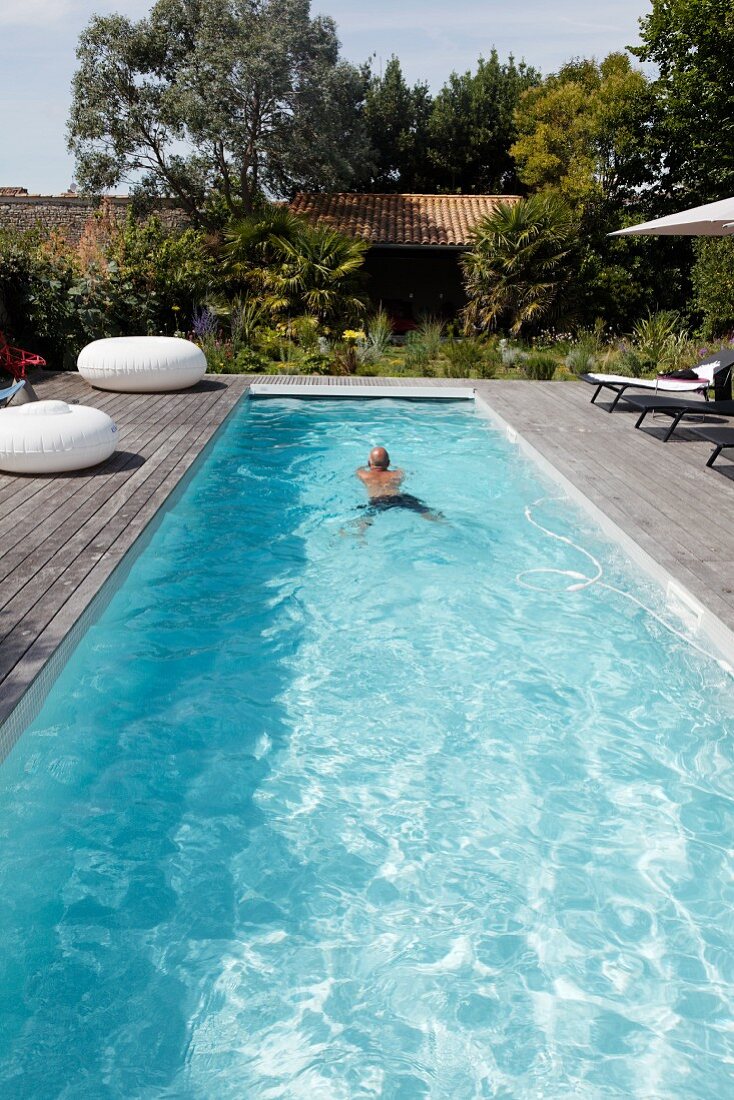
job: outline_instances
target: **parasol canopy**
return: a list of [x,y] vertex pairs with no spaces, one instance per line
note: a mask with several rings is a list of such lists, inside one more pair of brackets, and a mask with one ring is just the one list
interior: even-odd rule
[[692,208],[660,218],[628,227],[608,235],[617,236],[638,234],[657,235],[724,236],[734,234],[734,196],[719,201]]

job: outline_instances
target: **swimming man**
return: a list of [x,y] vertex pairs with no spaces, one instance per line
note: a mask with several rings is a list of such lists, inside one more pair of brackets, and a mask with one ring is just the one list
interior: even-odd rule
[[360,530],[372,524],[375,514],[394,508],[400,508],[414,511],[425,519],[435,521],[443,518],[440,513],[436,513],[415,496],[400,491],[406,473],[401,469],[390,469],[390,458],[386,448],[378,446],[373,448],[369,455],[367,467],[358,467],[356,474],[366,487],[369,497],[369,503],[362,506],[366,513],[366,517],[360,521]]

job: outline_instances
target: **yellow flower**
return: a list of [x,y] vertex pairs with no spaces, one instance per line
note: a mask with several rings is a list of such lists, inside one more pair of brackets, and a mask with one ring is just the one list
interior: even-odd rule
[[347,340],[356,341],[364,340],[367,337],[363,330],[352,330],[350,329],[343,332],[343,338]]

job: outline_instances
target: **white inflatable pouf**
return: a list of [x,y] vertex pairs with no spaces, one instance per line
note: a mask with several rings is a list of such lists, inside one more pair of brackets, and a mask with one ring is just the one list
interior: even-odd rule
[[82,349],[77,360],[78,371],[86,381],[96,388],[118,392],[162,392],[188,388],[200,381],[206,371],[207,363],[204,354],[198,346],[185,339],[161,336],[111,338],[94,341]]
[[110,457],[116,449],[117,431],[115,424],[106,413],[88,406],[71,406],[62,401],[44,400],[0,410],[0,470],[14,473],[47,474],[82,469],[96,465]]

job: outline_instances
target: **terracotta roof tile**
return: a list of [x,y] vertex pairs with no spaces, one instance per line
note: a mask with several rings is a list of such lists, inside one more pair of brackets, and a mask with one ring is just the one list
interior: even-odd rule
[[516,202],[518,196],[465,195],[307,193],[298,193],[289,205],[292,212],[316,223],[328,225],[348,235],[362,238],[373,244],[466,246],[471,243],[472,230],[482,218],[491,212],[499,202]]

